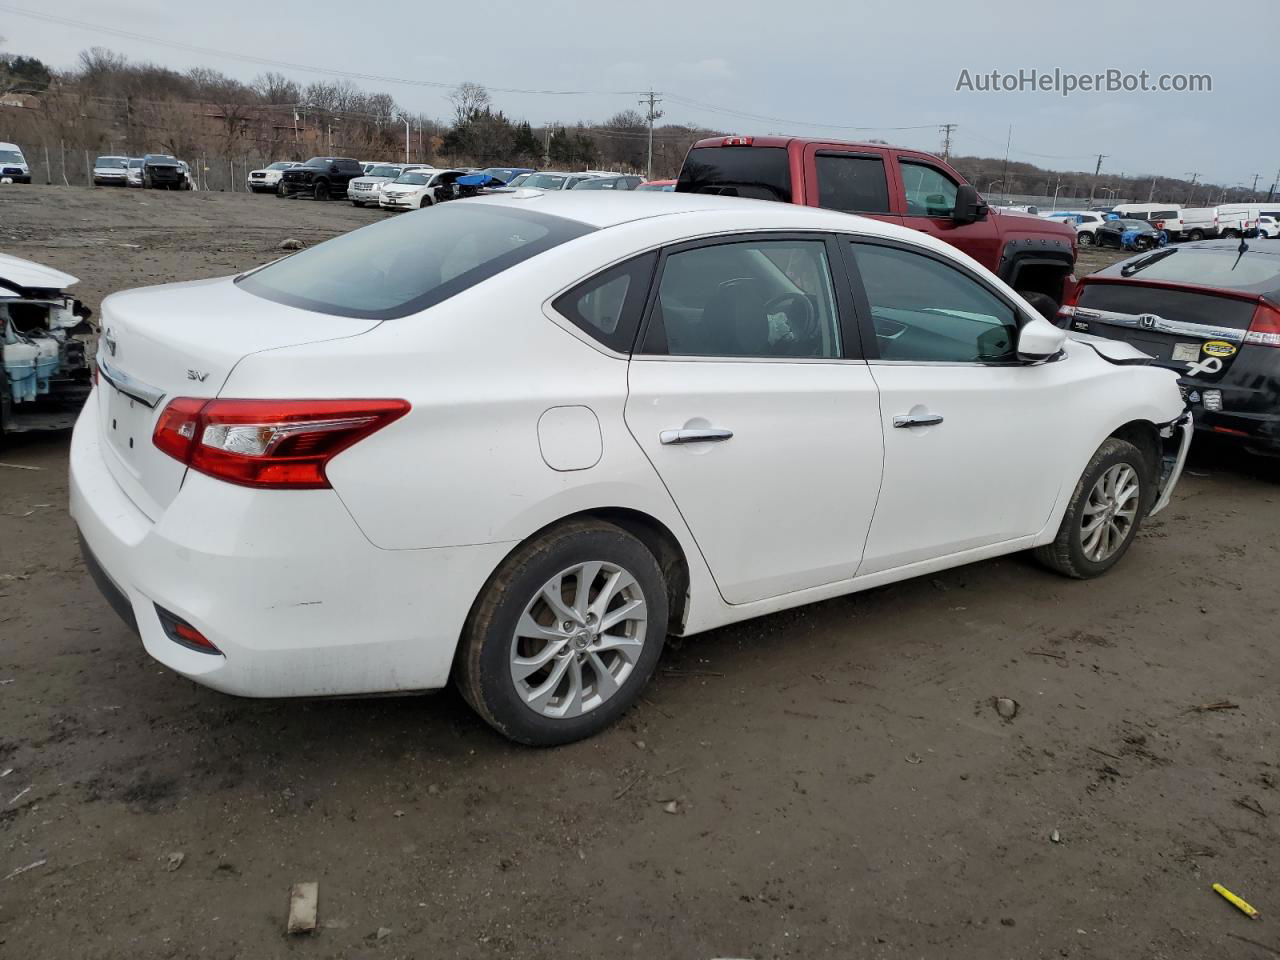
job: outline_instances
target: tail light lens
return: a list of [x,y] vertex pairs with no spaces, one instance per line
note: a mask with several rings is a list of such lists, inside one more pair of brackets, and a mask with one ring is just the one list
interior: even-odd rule
[[1259,304],[1254,313],[1248,330],[1244,338],[1244,343],[1257,346],[1280,348],[1280,307],[1263,300]]
[[195,470],[225,481],[247,486],[286,489],[318,489],[330,487],[324,468],[338,453],[406,414],[411,407],[405,400],[278,400],[204,399],[179,397],[170,402],[159,416],[152,439],[157,448]]

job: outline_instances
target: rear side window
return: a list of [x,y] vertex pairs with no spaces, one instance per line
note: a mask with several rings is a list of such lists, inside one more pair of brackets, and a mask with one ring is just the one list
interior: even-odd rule
[[816,160],[820,207],[847,212],[874,213],[889,213],[889,198],[884,163],[880,157],[866,157],[835,153],[818,153]]
[[584,282],[555,300],[553,307],[576,326],[604,345],[619,353],[629,353],[632,349],[657,255],[648,254],[607,270]]
[[483,203],[448,204],[363,227],[269,265],[238,280],[240,288],[265,299],[321,313],[380,320],[402,317],[433,306],[515,265],[595,229],[578,221]]
[[677,192],[702,193],[791,202],[792,194],[787,151],[781,147],[761,147],[736,146],[694,148],[687,154],[676,188]]

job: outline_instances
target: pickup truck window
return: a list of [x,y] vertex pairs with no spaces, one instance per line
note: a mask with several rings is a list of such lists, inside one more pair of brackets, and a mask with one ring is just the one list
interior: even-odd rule
[[954,213],[958,186],[952,179],[933,167],[925,164],[902,159],[900,166],[906,197],[908,215],[935,217],[952,217]]
[[677,192],[701,193],[792,202],[791,182],[787,152],[783,147],[718,146],[694,148],[690,151],[682,168],[676,188]]
[[820,207],[846,212],[865,213],[889,213],[888,189],[883,160],[878,156],[861,156],[831,152],[819,152],[816,157],[816,166]]
[[894,247],[854,242],[855,261],[868,300],[880,359],[887,361],[969,363],[1009,362],[1016,358],[1017,325],[1014,310],[960,270],[927,256]]

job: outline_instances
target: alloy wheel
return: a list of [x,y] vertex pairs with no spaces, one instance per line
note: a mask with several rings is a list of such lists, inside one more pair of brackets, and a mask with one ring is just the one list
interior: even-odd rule
[[1119,463],[1110,467],[1099,477],[1081,511],[1081,545],[1086,558],[1095,563],[1102,562],[1116,553],[1125,542],[1137,519],[1141,486],[1136,470],[1127,463]]
[[567,719],[590,712],[614,696],[630,678],[640,657],[648,626],[648,614],[644,596],[636,577],[619,565],[603,561],[588,561],[566,569],[547,580],[525,606],[511,639],[509,659],[511,679],[521,700],[535,712],[552,719]]

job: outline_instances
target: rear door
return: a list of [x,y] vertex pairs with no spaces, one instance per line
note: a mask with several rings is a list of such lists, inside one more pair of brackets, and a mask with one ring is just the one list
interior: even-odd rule
[[924,232],[958,248],[995,272],[1000,262],[1000,236],[995,213],[973,223],[957,223],[954,217],[959,182],[956,177],[939,166],[928,157],[901,153],[897,157],[897,170],[902,192],[901,205],[904,225]]
[[857,327],[851,321],[848,288],[835,240],[809,234],[751,235],[683,245],[663,252],[645,328],[629,367],[629,392],[625,410],[626,424],[658,473],[688,525],[726,602],[746,603],[852,578],[860,561],[880,485],[883,450],[877,389],[859,352]]
[[804,148],[805,188],[805,204],[850,213],[901,224],[900,205],[894,203],[894,197],[900,195],[900,187],[883,151],[852,149],[838,145],[809,144]]

